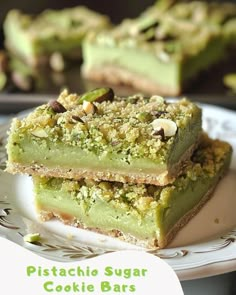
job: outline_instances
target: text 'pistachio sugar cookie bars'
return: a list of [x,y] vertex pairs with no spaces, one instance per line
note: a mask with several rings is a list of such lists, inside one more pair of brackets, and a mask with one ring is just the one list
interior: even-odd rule
[[23,120],[15,119],[12,124],[7,147],[8,155],[8,163],[7,170],[12,173],[25,173],[77,179],[84,178],[123,182],[146,183],[161,185],[165,185],[173,181],[181,171],[186,160],[190,158],[193,151],[197,146],[201,132],[201,110],[193,103],[185,99],[170,103],[165,101],[162,97],[154,96],[147,98],[137,95],[123,99],[115,96],[112,90],[108,88],[100,88],[81,96],[64,92],[59,96],[58,100],[41,106],[37,108]]

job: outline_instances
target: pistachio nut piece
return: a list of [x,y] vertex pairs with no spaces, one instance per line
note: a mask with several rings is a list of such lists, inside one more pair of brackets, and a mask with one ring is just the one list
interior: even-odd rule
[[87,115],[90,114],[94,114],[96,111],[96,106],[91,102],[85,100],[84,102],[83,100],[83,110]]
[[165,137],[164,129],[162,127],[158,127],[160,128],[153,130],[152,135],[156,137],[157,136],[159,136],[161,139],[161,141],[164,141]]
[[49,102],[49,104],[55,113],[63,113],[67,111],[63,105],[57,101],[55,100],[53,100]]
[[177,131],[177,126],[175,122],[169,119],[165,119],[160,118],[156,119],[151,123],[154,130],[160,130],[162,128],[164,130],[164,134],[166,137],[170,137],[175,135]]
[[148,112],[142,112],[138,114],[137,117],[138,120],[143,123],[148,122],[152,120],[152,115]]
[[89,92],[87,92],[80,96],[78,103],[81,104],[84,102],[82,101],[96,102],[100,102],[98,103],[109,100],[112,101],[114,97],[114,92],[111,88],[105,87],[103,88],[97,88]]
[[73,115],[72,116],[72,120],[77,122],[84,123],[84,122],[79,116]]
[[40,239],[40,234],[38,233],[29,233],[31,234],[26,234],[23,238],[25,242],[34,243],[34,242],[38,242]]
[[40,138],[47,138],[48,136],[47,132],[43,129],[42,128],[38,128],[34,130],[30,133],[33,135]]

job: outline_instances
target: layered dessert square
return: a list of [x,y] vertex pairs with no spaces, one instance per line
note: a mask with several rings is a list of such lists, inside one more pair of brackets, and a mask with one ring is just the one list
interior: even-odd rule
[[5,44],[9,51],[20,57],[29,64],[33,66],[43,63],[54,53],[60,53],[63,57],[70,58],[81,58],[81,42],[89,31],[97,32],[102,29],[107,28],[110,24],[109,19],[105,16],[98,13],[94,12],[87,8],[82,6],[72,8],[69,8],[61,10],[47,10],[36,16],[25,14],[17,10],[11,10],[7,15],[4,24]]
[[81,95],[70,94],[66,91],[62,92],[57,101],[52,101],[37,108],[23,120],[13,119],[7,146],[8,159],[7,170],[12,173],[24,173],[76,179],[85,178],[99,180],[165,185],[173,181],[183,168],[185,161],[189,159],[192,153],[197,146],[202,129],[201,122],[201,109],[195,104],[185,99],[172,102],[168,102],[159,96],[144,97],[140,94],[124,98],[115,96],[113,90],[109,88],[99,88]]
[[121,84],[130,85],[148,94],[158,93],[165,95],[178,95],[202,71],[217,63],[228,55],[228,48],[236,45],[236,5],[231,3],[209,3],[205,1],[159,1],[135,19],[127,19],[110,31],[98,34],[90,34],[83,44],[83,54],[84,62],[82,70],[84,77],[98,81],[106,81],[112,84]]
[[163,187],[147,184],[137,184],[101,181],[97,182],[92,180],[85,179],[80,181],[65,179],[35,176],[33,177],[35,196],[35,200],[37,211],[41,219],[45,221],[54,217],[57,217],[65,223],[78,227],[84,228],[120,238],[128,242],[150,247],[158,247],[163,248],[171,241],[179,230],[197,213],[210,197],[217,183],[227,170],[229,166],[232,151],[230,145],[222,141],[209,139],[206,135],[204,135],[199,146],[186,166],[182,174],[173,183]]

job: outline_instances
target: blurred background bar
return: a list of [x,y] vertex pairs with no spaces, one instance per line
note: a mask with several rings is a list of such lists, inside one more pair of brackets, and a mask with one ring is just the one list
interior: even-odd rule
[[[84,5],[94,10],[104,14],[109,15],[111,19],[114,23],[118,23],[125,17],[135,17],[141,12],[149,5],[153,4],[154,0],[134,1],[129,1],[121,0],[117,1],[101,0],[83,0],[79,1],[73,0],[65,0],[53,1],[45,0],[35,1],[23,0],[19,1],[15,0],[1,0],[0,5],[0,21],[1,27],[6,14],[10,9],[14,8],[19,9],[27,13],[37,14],[41,12],[46,9],[61,9],[67,7],[73,7],[77,5]],[[1,42],[3,39],[3,32],[1,29]]]
[[[82,79],[80,73],[80,64],[78,61],[75,67],[68,67],[66,71],[62,73],[55,72],[47,70],[36,74],[39,79],[35,79],[33,87],[26,91],[21,89],[15,85],[10,85],[0,93],[0,113],[8,112],[14,106],[14,112],[20,111],[27,106],[32,107],[41,103],[45,98],[44,94],[58,94],[62,88],[66,87],[73,92],[82,92],[102,85],[100,84]],[[4,39],[2,25],[8,11],[14,8],[19,9],[26,13],[33,14],[37,14],[49,8],[54,9],[61,9],[67,7],[73,7],[77,5],[84,5],[98,12],[108,15],[113,23],[118,24],[123,18],[133,18],[137,16],[146,8],[156,2],[152,0],[138,1],[117,1],[101,0],[97,1],[87,0],[78,1],[74,0],[47,1],[49,0],[33,1],[23,0],[19,1],[13,0],[1,0],[0,5],[0,48],[4,48]],[[236,53],[234,53],[234,57],[229,60],[226,59],[219,64],[210,68],[209,70],[203,71],[195,81],[184,91],[183,96],[187,96],[191,99],[206,103],[222,106],[231,109],[236,109],[236,94],[228,90],[223,83],[223,78],[226,73],[236,72]],[[114,87],[118,95],[124,95],[134,93],[135,89],[123,87]],[[7,100],[5,94],[11,94]],[[18,97],[24,97],[24,102]],[[106,86],[106,83],[101,84]],[[236,2],[235,0],[230,2]]]
[[[94,10],[104,14],[109,15],[113,23],[118,23],[124,18],[131,18],[135,17],[139,14],[146,8],[156,2],[152,0],[134,1],[118,0],[120,1],[100,0],[79,0],[81,1],[73,0],[62,0],[56,1],[42,0],[38,1],[20,0],[1,0],[0,5],[0,23],[1,27],[6,14],[10,9],[14,8],[19,9],[27,13],[37,14],[41,12],[46,9],[61,9],[67,7],[73,7],[77,5],[84,5]],[[1,42],[3,39],[3,32],[1,29]],[[236,0],[231,0],[231,2],[236,2]],[[227,2],[221,0],[220,2]]]

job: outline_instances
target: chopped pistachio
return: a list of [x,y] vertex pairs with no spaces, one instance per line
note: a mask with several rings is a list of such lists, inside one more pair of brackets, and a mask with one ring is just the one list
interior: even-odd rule
[[59,113],[63,113],[67,111],[63,105],[57,101],[55,100],[53,100],[49,102],[49,104],[53,110],[54,112]]
[[146,112],[142,112],[137,115],[137,119],[141,122],[148,122],[152,120],[152,115],[150,113]]
[[89,114],[94,114],[96,111],[96,106],[92,103],[88,101],[84,100],[86,101],[83,101],[83,108],[84,112],[88,115]]
[[162,119],[158,118],[160,119],[156,119],[151,123],[153,127],[154,131],[160,131],[160,129],[161,127],[164,131],[164,135],[168,137],[174,136],[175,135],[177,130],[177,126],[175,122],[169,119]]
[[137,103],[137,102],[139,98],[135,96],[130,96],[128,97],[127,98],[127,102],[131,104],[133,104]]
[[34,242],[38,242],[40,239],[40,234],[38,233],[32,233],[25,235],[23,238],[25,242],[34,243]]
[[72,120],[79,122],[84,123],[84,122],[79,116],[73,115],[72,116]]
[[107,100],[112,101],[114,97],[114,93],[112,89],[110,88],[106,88],[106,87],[104,88],[98,88],[93,90],[89,92],[84,93],[79,99],[78,102],[80,104],[84,102],[84,101],[93,102],[101,102]]
[[152,135],[155,136],[160,136],[162,141],[164,140],[165,136],[164,129],[161,127],[159,127],[153,131]]
[[159,118],[159,117],[168,113],[167,111],[153,111],[152,110],[151,115],[157,118]]
[[39,130],[39,128],[34,130],[30,133],[37,137],[42,138],[47,138],[48,136],[48,135],[45,130],[40,128]]

